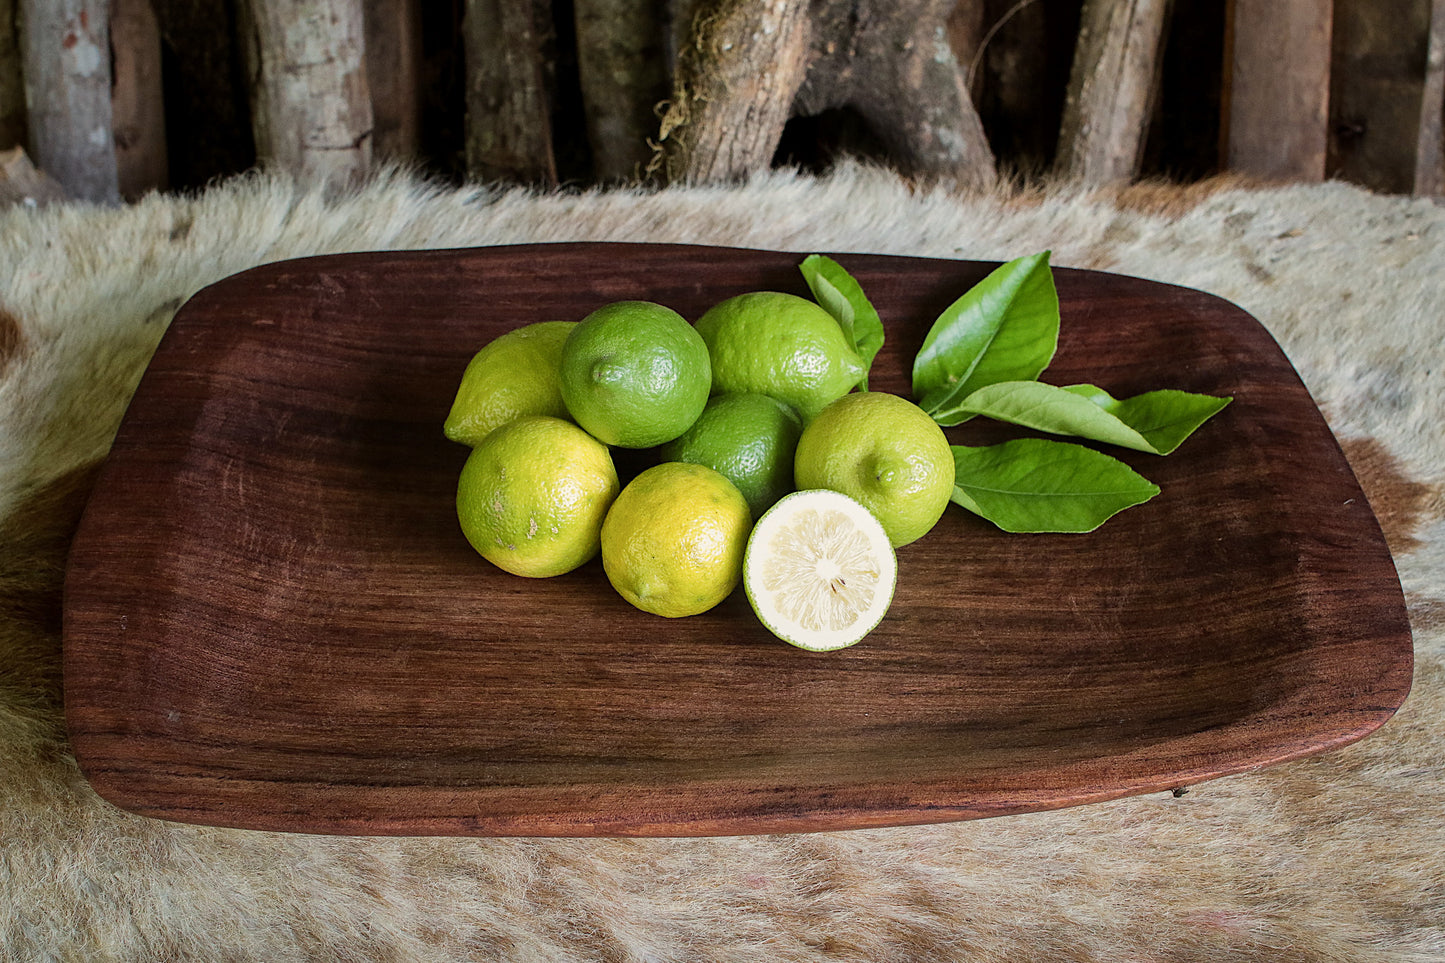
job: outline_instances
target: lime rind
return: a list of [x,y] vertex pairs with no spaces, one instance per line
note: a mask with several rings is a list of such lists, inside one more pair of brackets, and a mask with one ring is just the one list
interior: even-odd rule
[[879,624],[891,604],[897,581],[897,559],[884,527],[860,502],[842,493],[816,489],[792,493],[779,500],[755,525],[744,553],[743,580],[746,595],[758,619],[777,637],[798,648],[818,652],[835,651],[856,644]]

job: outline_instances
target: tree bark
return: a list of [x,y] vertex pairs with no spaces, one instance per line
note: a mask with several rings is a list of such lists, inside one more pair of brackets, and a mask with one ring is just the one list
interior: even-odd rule
[[659,140],[662,145],[665,175],[669,181],[695,183],[728,182],[769,166],[790,114],[791,105],[806,75],[809,53],[809,35],[806,3],[789,0],[764,5],[726,0],[696,13],[694,36],[680,51],[673,96],[662,118]]
[[420,0],[364,0],[366,71],[373,115],[373,151],[375,157],[403,161],[413,161],[418,156],[419,144],[421,91],[420,68]]
[[1320,181],[1325,177],[1328,139],[1328,107],[1331,55],[1331,0],[1230,0],[1227,36],[1229,70],[1226,79],[1225,136],[1227,165],[1232,170],[1269,179],[1292,181]]
[[669,77],[666,67],[665,26],[659,0],[574,0],[580,82],[595,177],[605,182],[636,179],[652,154],[649,139],[657,127],[657,105],[667,97]]
[[1416,196],[1439,196],[1445,193],[1445,0],[1433,0],[1430,20],[1427,64],[1418,130],[1413,189]]
[[1162,54],[1171,0],[1085,0],[1061,127],[1055,168],[1058,173],[1092,184],[1134,180],[1138,176],[1143,147],[1158,89]]
[[72,198],[113,204],[119,200],[116,158],[112,129],[111,86],[107,4],[102,0],[21,0],[23,62],[31,155],[41,170],[55,178]]
[[1380,193],[1409,193],[1413,186],[1425,84],[1431,0],[1333,0],[1327,161],[1326,175],[1360,184]]
[[467,0],[464,28],[467,69],[466,122],[467,169],[470,176],[484,181],[503,180],[554,186],[558,180],[551,134],[551,98],[545,70],[548,16],[539,15],[550,8],[546,0]]
[[337,183],[355,182],[370,169],[372,146],[372,116],[364,63],[364,26],[360,0],[252,0],[249,13],[254,46],[251,57],[253,121],[259,160],[303,175]]
[[734,180],[770,165],[788,119],[846,107],[855,109],[887,151],[889,162],[911,176],[941,176],[976,187],[994,180],[993,158],[947,37],[952,0],[832,0],[819,6],[800,0],[779,0],[768,5],[728,1],[699,9],[692,41],[681,49],[673,98],[660,126],[661,166],[669,181],[714,182]]
[[161,68],[161,47],[157,20],[149,0],[112,0],[111,21],[111,47],[114,58],[112,104],[119,191],[122,197],[132,200],[150,190],[164,190],[168,182],[167,143]]

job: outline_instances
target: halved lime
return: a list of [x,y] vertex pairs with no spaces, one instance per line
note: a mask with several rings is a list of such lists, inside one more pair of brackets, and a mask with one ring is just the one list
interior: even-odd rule
[[818,489],[795,492],[779,500],[755,525],[744,554],[743,581],[747,597],[759,619],[775,635],[794,646],[813,651],[831,651],[854,645],[875,628],[891,605],[897,578],[896,557],[884,527],[859,501],[838,492]]

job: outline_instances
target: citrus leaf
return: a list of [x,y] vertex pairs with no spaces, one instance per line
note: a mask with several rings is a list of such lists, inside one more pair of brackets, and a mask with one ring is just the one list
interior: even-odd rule
[[1086,383],[1061,389],[1086,399],[1145,438],[1153,451],[1165,456],[1173,451],[1208,419],[1228,405],[1233,399],[1227,396],[1216,396],[1166,389],[1148,392],[1123,399],[1115,399],[1102,389]]
[[954,423],[973,416],[981,416],[1050,433],[1075,436],[1152,453],[1158,452],[1143,435],[1091,400],[1063,388],[1034,381],[1012,381],[997,383],[980,388],[951,408],[935,413],[935,418]]
[[1092,531],[1118,512],[1152,499],[1161,489],[1115,458],[1078,444],[1028,438],[985,447],[951,446],[955,464],[953,502],[1011,533],[1080,533]]
[[856,280],[837,262],[825,256],[816,254],[808,257],[801,263],[800,269],[817,303],[835,317],[863,362],[864,374],[859,386],[861,390],[867,390],[867,374],[874,358],[884,342],[884,329],[880,318]]
[[1057,347],[1060,319],[1058,297],[1048,262],[1049,250],[1004,263],[953,303],[934,323],[915,358],[912,373],[912,392],[919,405],[946,426],[962,422],[941,419],[941,414],[956,409],[959,401],[985,385],[1006,381],[1034,381],[1050,363]]

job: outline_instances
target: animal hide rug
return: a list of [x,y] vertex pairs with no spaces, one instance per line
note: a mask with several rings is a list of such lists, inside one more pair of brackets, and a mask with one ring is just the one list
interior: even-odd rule
[[[328,192],[276,176],[249,175],[190,196],[152,196],[123,209],[61,204],[0,210],[0,959],[18,961],[825,961],[1445,961],[1445,207],[1334,184],[1260,189],[1229,182],[1098,191],[1069,186],[975,194],[918,186],[869,167],[845,166],[818,178],[778,171],[735,187],[561,193],[444,188],[392,171],[350,191]],[[1417,655],[1413,692],[1397,715],[1372,737],[1332,752],[1198,785],[1182,796],[1164,792],[1057,811],[939,825],[807,834],[679,839],[356,838],[233,830],[157,821],[119,811],[93,794],[69,751],[62,713],[60,602],[68,541],[132,392],[175,309],[201,287],[260,262],[324,252],[482,245],[546,240],[628,240],[1001,260],[1049,248],[1055,265],[1104,269],[1201,288],[1234,301],[1261,321],[1285,349],[1340,441],[1388,536],[1406,595]]]

